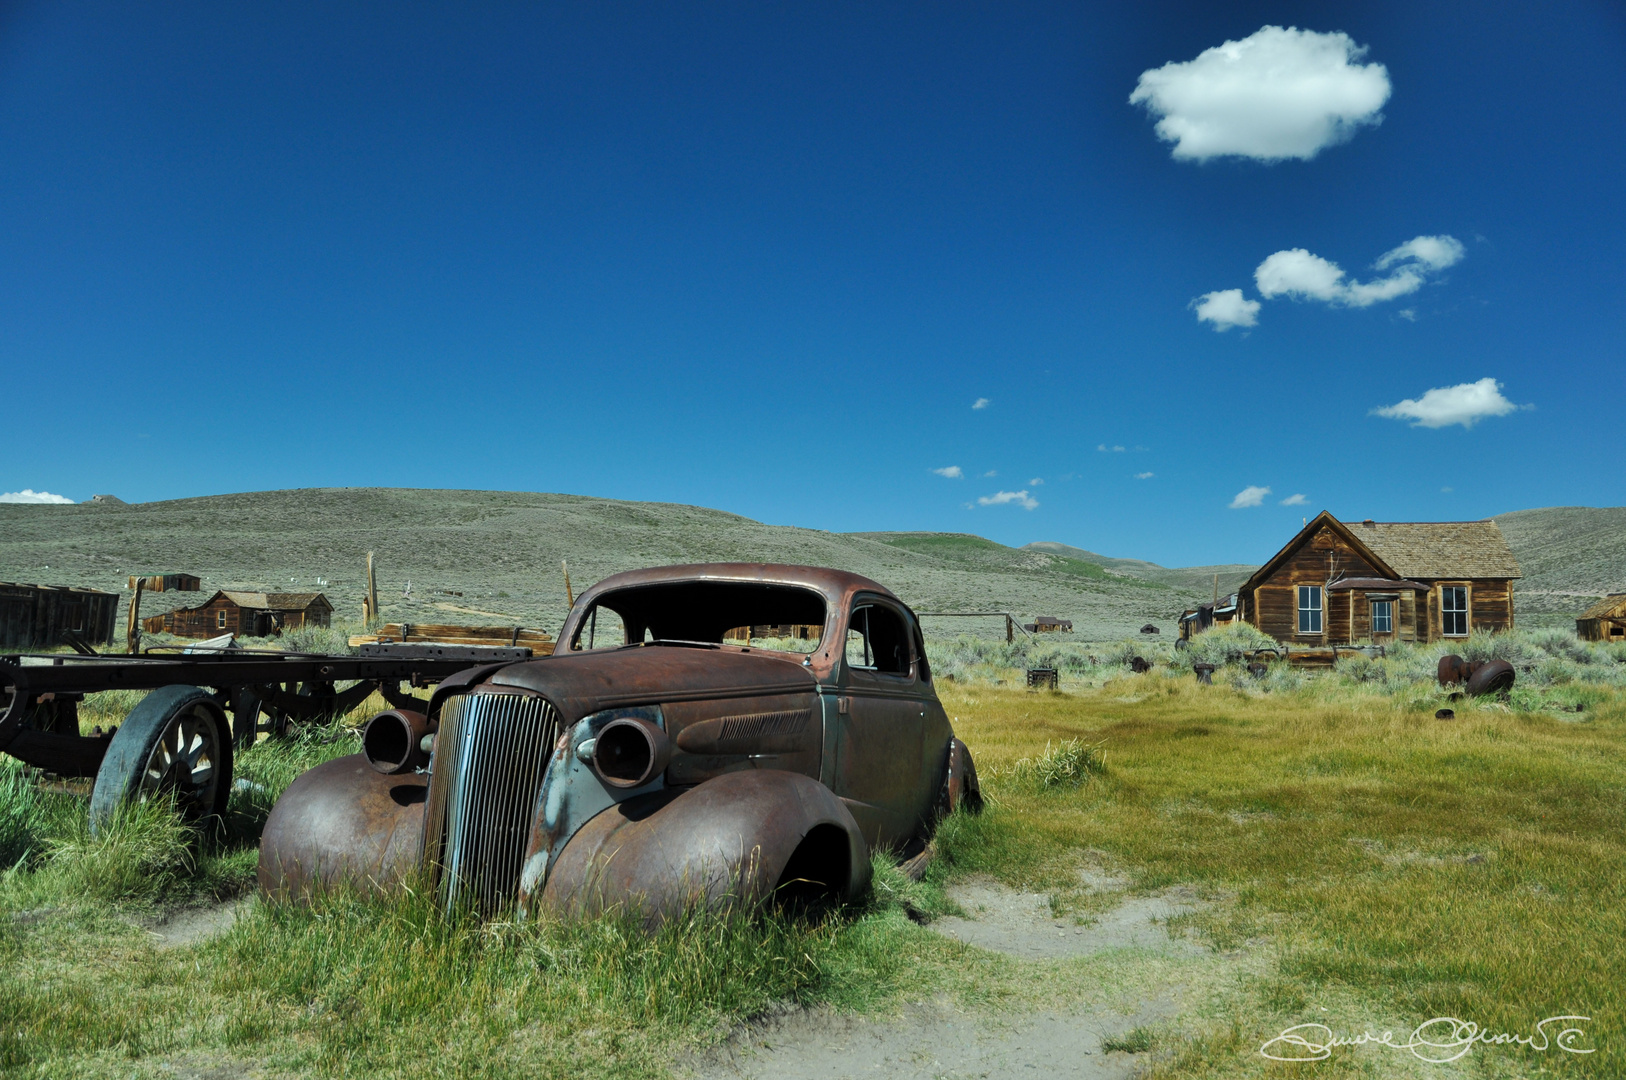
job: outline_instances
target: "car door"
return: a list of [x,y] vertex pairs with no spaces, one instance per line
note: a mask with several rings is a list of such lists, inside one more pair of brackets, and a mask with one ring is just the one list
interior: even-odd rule
[[854,601],[849,617],[837,713],[835,792],[844,800],[871,845],[900,847],[919,832],[922,815],[929,806],[933,779],[928,773],[924,742],[927,706],[917,671],[914,641],[907,618],[899,607],[881,598],[861,596]]

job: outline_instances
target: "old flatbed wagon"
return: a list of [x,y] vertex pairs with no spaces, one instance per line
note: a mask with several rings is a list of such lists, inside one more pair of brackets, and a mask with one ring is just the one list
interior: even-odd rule
[[[90,810],[93,827],[125,800],[173,794],[182,811],[198,817],[221,812],[229,795],[233,744],[250,744],[263,726],[278,733],[289,724],[344,716],[377,690],[396,708],[425,709],[428,701],[412,695],[411,688],[432,686],[470,667],[529,659],[531,649],[463,646],[372,645],[356,656],[240,651],[194,654],[156,648],[138,656],[0,654],[0,752],[63,778],[95,777]],[[86,695],[111,690],[151,690],[116,730],[83,735],[79,731],[78,705]]]

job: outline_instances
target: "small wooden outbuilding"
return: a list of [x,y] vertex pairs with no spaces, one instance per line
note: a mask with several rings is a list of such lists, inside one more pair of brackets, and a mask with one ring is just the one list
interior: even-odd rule
[[1024,629],[1031,633],[1062,632],[1072,632],[1073,628],[1072,621],[1049,616],[1036,616],[1033,623],[1024,624]]
[[1513,581],[1522,576],[1517,561],[1494,521],[1448,522],[1342,522],[1323,511],[1246,582],[1238,592],[1239,616],[1282,642],[1312,646],[1464,638],[1470,633],[1509,630],[1514,627]]
[[0,649],[23,649],[55,647],[64,644],[69,633],[88,643],[113,643],[119,595],[91,589],[62,586],[43,586],[0,582]]
[[143,591],[149,593],[172,591],[201,591],[201,580],[199,576],[183,573],[139,576],[134,574],[128,578],[128,589],[135,590],[138,581],[142,582]]
[[1614,593],[1597,602],[1577,620],[1576,626],[1578,638],[1587,641],[1626,641],[1626,593]]
[[168,633],[179,637],[208,638],[230,633],[240,636],[268,636],[307,625],[324,627],[330,625],[333,607],[322,593],[270,593],[221,590],[197,607],[179,609],[143,620],[143,628],[148,633]]

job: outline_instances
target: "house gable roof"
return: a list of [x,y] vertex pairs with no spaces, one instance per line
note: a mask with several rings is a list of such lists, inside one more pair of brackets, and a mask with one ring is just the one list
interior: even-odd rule
[[1494,520],[1461,522],[1412,522],[1348,523],[1347,528],[1395,569],[1399,576],[1415,579],[1516,579],[1522,576],[1516,559]]
[[1334,518],[1329,512],[1323,511],[1307,523],[1296,536],[1249,578],[1240,591],[1249,592],[1269,579],[1286,559],[1324,527],[1329,528],[1339,535],[1378,572],[1389,578],[1398,578],[1403,576],[1343,523]]
[[1616,593],[1603,598],[1593,605],[1582,614],[1581,618],[1586,619],[1609,618],[1626,618],[1626,593]]

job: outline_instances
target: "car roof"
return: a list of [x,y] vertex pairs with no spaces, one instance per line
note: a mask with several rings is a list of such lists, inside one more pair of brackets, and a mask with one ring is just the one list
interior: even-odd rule
[[862,575],[830,568],[782,564],[728,562],[672,565],[623,572],[604,578],[586,590],[578,601],[625,588],[672,582],[718,582],[774,584],[807,588],[821,593],[833,604],[856,592],[875,592],[893,599],[898,598],[886,587]]

